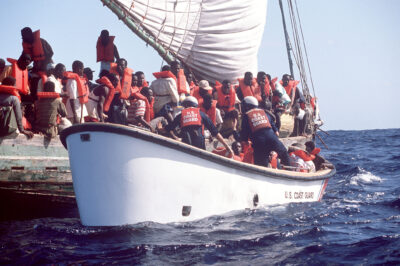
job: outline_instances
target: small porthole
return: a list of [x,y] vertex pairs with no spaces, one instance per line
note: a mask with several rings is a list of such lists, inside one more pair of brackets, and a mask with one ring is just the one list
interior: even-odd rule
[[253,197],[253,206],[256,207],[257,207],[259,203],[259,199],[258,194],[255,194]]
[[182,209],[182,216],[189,216],[191,212],[191,206],[183,206]]
[[90,134],[80,134],[80,137],[82,142],[86,142],[90,141]]

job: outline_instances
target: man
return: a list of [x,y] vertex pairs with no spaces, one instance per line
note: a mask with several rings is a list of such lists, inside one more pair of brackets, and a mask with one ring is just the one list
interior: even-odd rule
[[253,74],[250,72],[246,72],[244,76],[244,78],[238,78],[239,84],[237,88],[237,95],[239,99],[240,100],[241,100],[245,97],[250,96],[255,96],[255,89],[257,85],[257,83],[256,79],[253,78]]
[[22,44],[23,48],[23,53],[29,54],[31,58],[34,63],[33,68],[33,72],[45,71],[46,67],[49,63],[53,63],[52,57],[53,55],[53,51],[51,47],[46,40],[40,38],[40,30],[33,32],[30,27],[26,27],[21,30],[21,34],[23,42]]
[[275,151],[279,154],[282,164],[286,165],[290,165],[289,156],[286,149],[277,137],[278,131],[269,115],[264,112],[263,110],[258,108],[258,102],[256,98],[252,96],[246,96],[243,101],[243,106],[245,113],[242,120],[242,127],[240,133],[240,139],[248,145],[248,140],[251,139],[254,152],[254,163],[257,165],[268,167],[268,158],[271,151]]
[[260,103],[261,103],[266,100],[269,100],[271,96],[271,89],[270,85],[269,80],[266,73],[262,71],[261,71],[257,73],[257,82],[255,90],[255,96],[259,102]]
[[167,65],[162,67],[162,71],[153,73],[154,77],[157,79],[153,81],[150,86],[154,94],[154,109],[155,117],[165,117],[170,124],[173,119],[172,113],[174,108],[177,104],[179,100],[178,92],[177,90],[176,79],[174,75],[171,71],[171,68]]
[[66,86],[66,91],[68,98],[66,106],[67,114],[67,118],[74,124],[83,123],[83,119],[87,114],[86,104],[88,101],[88,96],[89,94],[85,78],[84,79],[83,72],[84,66],[81,61],[75,60],[72,65],[73,73],[69,72],[65,72],[64,74],[68,79]]
[[118,84],[118,79],[115,74],[110,73],[101,71],[102,76],[96,82],[101,84],[97,86],[90,92],[88,102],[87,104],[88,118],[86,118],[86,122],[98,122],[96,121],[104,122],[107,117],[104,113],[109,111],[110,105],[114,96],[115,88]]
[[141,91],[143,87],[148,87],[149,85],[145,78],[145,74],[141,71],[137,71],[135,74],[135,75],[137,79],[137,85],[136,85],[139,89],[139,91]]
[[231,144],[232,148],[232,149],[234,153],[234,158],[233,156],[234,160],[240,161],[243,161],[243,157],[244,157],[242,146],[240,142],[236,141],[235,141]]
[[211,120],[218,130],[220,129],[223,121],[220,110],[216,107],[217,101],[213,100],[212,96],[209,94],[204,94],[202,99],[204,100],[199,104],[199,106],[200,110],[206,114]]
[[7,77],[5,71],[5,60],[0,58],[0,84],[1,84],[4,78]]
[[201,80],[199,83],[199,85],[194,91],[192,96],[196,98],[199,102],[200,105],[203,100],[203,97],[207,94],[212,95],[212,88],[207,80]]
[[149,129],[154,133],[154,129],[149,122],[154,118],[154,114],[152,106],[153,100],[153,91],[147,87],[143,87],[140,93],[146,97],[146,100],[134,97],[131,101],[131,105],[128,109],[128,120],[127,118],[128,123],[139,126],[142,126]]
[[190,88],[188,83],[187,83],[184,71],[181,67],[180,63],[178,61],[175,61],[171,62],[171,71],[174,75],[176,79],[178,94],[181,102],[184,98],[185,98],[185,96],[190,94]]
[[97,42],[96,46],[97,54],[97,62],[101,62],[100,68],[100,72],[104,69],[109,71],[110,69],[110,63],[114,63],[114,57],[117,62],[120,59],[119,54],[117,48],[114,43],[115,36],[109,36],[109,34],[108,30],[102,30]]
[[33,138],[33,133],[29,131],[24,130],[22,122],[22,114],[20,102],[20,97],[18,91],[15,86],[16,82],[15,78],[10,76],[5,78],[0,86],[0,136],[6,136],[15,132],[17,128],[21,133],[25,135],[29,138]]
[[215,85],[217,102],[217,107],[224,111],[225,113],[226,114],[234,110],[235,110],[235,105],[236,103],[240,103],[239,99],[237,97],[235,90],[231,84],[231,82],[227,80],[224,80],[221,85],[219,82]]
[[227,144],[216,128],[206,114],[201,111],[198,107],[198,103],[196,98],[192,96],[187,96],[182,103],[184,108],[180,114],[176,116],[172,123],[167,125],[166,130],[170,132],[171,136],[178,141],[180,139],[174,134],[173,130],[178,126],[180,126],[182,135],[182,141],[187,144],[197,147],[201,149],[205,149],[205,139],[203,131],[203,127],[207,128],[210,132],[212,136],[217,138],[226,149],[228,151],[233,154],[231,147]]
[[35,103],[35,129],[41,132],[48,138],[55,138],[58,134],[57,117],[66,117],[66,110],[64,105],[61,100],[59,93],[55,92],[55,83],[51,81],[44,82],[43,92],[38,92],[37,95],[38,99]]
[[89,88],[89,92],[90,92],[98,85],[92,82],[93,78],[93,72],[96,72],[90,69],[92,68],[86,67],[84,69],[84,74],[87,80],[88,88]]

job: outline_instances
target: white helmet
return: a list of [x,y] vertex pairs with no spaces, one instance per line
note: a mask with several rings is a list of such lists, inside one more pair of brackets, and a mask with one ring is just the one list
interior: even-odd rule
[[198,101],[195,97],[191,96],[187,96],[183,101],[182,103],[185,107],[186,105],[188,106],[197,107],[198,105]]
[[256,107],[258,107],[258,102],[256,98],[252,96],[245,96],[243,100],[245,104],[250,105]]

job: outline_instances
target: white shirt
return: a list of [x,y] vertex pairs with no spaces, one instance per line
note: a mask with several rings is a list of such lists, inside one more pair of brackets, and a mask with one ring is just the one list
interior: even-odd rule
[[66,86],[66,91],[68,98],[66,105],[67,114],[67,118],[72,119],[73,119],[73,112],[72,112],[70,100],[74,100],[74,105],[73,107],[76,111],[77,117],[79,121],[81,117],[81,113],[82,113],[84,117],[88,115],[87,110],[85,105],[83,105],[83,114],[81,109],[81,105],[78,98],[78,94],[77,83],[74,79],[68,79]]
[[[55,77],[54,75],[50,75],[47,80],[53,82],[55,85],[55,92],[57,93],[61,93],[62,91],[62,85],[60,81],[56,78]],[[40,79],[37,86],[37,92],[43,92],[43,85],[42,79]]]
[[164,105],[171,102],[176,103],[178,102],[179,98],[177,90],[177,86],[175,80],[172,78],[161,78],[156,80],[155,80],[151,83],[150,87],[153,91],[154,95],[154,103],[153,107],[155,113],[158,113]]

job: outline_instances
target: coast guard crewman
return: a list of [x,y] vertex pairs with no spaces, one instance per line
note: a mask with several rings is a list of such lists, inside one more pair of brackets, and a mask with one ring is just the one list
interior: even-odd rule
[[231,147],[227,144],[214,125],[210,118],[198,108],[198,102],[196,98],[192,96],[188,96],[183,100],[182,104],[184,108],[180,114],[176,116],[172,123],[167,125],[166,130],[169,131],[173,138],[180,140],[172,131],[179,125],[181,129],[182,133],[182,141],[187,144],[203,149],[205,149],[204,127],[206,127],[210,132],[212,136],[217,138],[230,153],[233,154]]

